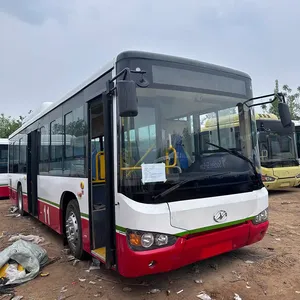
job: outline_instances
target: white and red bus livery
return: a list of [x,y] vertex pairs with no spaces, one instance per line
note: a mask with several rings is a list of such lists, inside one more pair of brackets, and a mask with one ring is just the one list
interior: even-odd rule
[[[197,261],[258,242],[264,237],[268,227],[268,194],[261,180],[254,114],[251,106],[252,96],[251,79],[247,74],[227,68],[178,57],[143,52],[129,51],[120,54],[102,70],[58,102],[46,104],[30,116],[23,126],[9,137],[9,176],[12,202],[17,205],[22,214],[29,213],[65,237],[73,254],[80,259],[86,251],[125,277],[135,277],[172,270]],[[240,132],[237,139],[232,139],[231,127],[219,129],[218,116],[232,116],[239,113]],[[201,126],[208,117],[214,119],[218,130],[201,135]]]
[[6,199],[9,197],[8,180],[8,139],[6,139],[0,138],[0,199]]

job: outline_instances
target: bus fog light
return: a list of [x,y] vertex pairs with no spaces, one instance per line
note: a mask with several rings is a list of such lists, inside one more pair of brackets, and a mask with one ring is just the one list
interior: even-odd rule
[[168,236],[164,234],[157,234],[155,238],[155,243],[157,246],[161,246],[169,244],[168,243]]
[[153,245],[154,241],[154,237],[152,233],[144,233],[141,238],[141,245],[145,248],[149,248]]
[[252,223],[256,225],[264,222],[268,220],[268,209],[266,209],[264,210],[256,216],[255,217],[252,221]]

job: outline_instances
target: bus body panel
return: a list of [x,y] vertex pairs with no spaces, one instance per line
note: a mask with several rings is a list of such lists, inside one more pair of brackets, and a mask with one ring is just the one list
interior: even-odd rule
[[4,173],[6,174],[0,174],[0,200],[1,198],[5,199],[9,197],[9,191],[8,182],[9,184],[8,178],[8,174]]
[[[65,192],[70,192],[74,194],[74,199],[77,199],[80,208],[82,231],[82,238],[84,250],[90,253],[90,237],[88,203],[88,178],[76,178],[38,175],[38,219],[43,223],[51,228],[60,234],[63,234],[63,213],[61,209],[61,200]],[[24,211],[28,212],[28,205],[27,185],[26,176],[21,174],[8,174],[11,182],[10,193],[10,200],[13,205],[18,205],[18,200],[17,189],[20,184],[22,188],[22,192]],[[81,189],[81,183],[84,182],[84,189]]]
[[291,167],[271,168],[267,168],[261,167],[262,175],[266,176],[270,176],[276,179],[273,181],[265,181],[264,183],[267,189],[269,190],[273,190],[282,188],[293,187],[298,186],[300,183],[300,178],[298,177],[300,173],[300,169],[300,168],[299,166]]
[[251,220],[239,225],[223,228],[216,231],[212,231],[204,234],[200,234],[190,237],[179,237],[174,245],[168,247],[145,251],[134,251],[129,248],[125,232],[117,232],[117,246],[118,270],[121,275],[127,277],[136,277],[153,274],[171,271],[196,262],[252,244],[262,240],[269,226],[269,222],[267,221],[258,225],[253,225]]
[[[181,201],[169,203],[169,206],[171,218],[170,222],[173,227],[180,228],[189,231],[204,231],[205,228],[230,226],[230,224],[238,223],[242,223],[252,217],[257,215],[268,207],[268,195],[267,191],[264,187],[262,190],[232,195],[221,196],[201,199],[188,200],[188,206],[186,201]],[[219,223],[214,220],[214,218],[219,211],[224,211],[227,213],[227,217]]]
[[[268,193],[265,187],[260,190],[248,193],[220,197],[216,197],[168,203],[169,210],[165,204],[151,205],[134,202],[121,194],[117,195],[116,219],[118,270],[124,277],[135,277],[169,271],[217,255],[260,241],[266,233],[269,223],[265,222],[255,226],[250,219],[268,207]],[[129,246],[126,233],[127,229],[136,229],[145,231],[171,234],[179,237],[174,245],[153,250],[141,251],[133,251]],[[228,214],[228,220],[221,224],[214,221],[212,216],[220,210],[226,210]],[[174,226],[174,217],[177,213],[175,220],[180,222]],[[149,266],[154,261],[154,266]],[[171,212],[176,209],[176,213]]]
[[[38,175],[38,202],[39,220],[61,234],[63,233],[63,213],[61,209],[61,203],[64,193],[70,192],[74,195],[74,199],[78,201],[80,210],[82,230],[82,238],[84,250],[90,252],[89,218],[88,197],[88,178],[74,178],[68,177],[48,176]],[[80,187],[83,186],[83,189]]]

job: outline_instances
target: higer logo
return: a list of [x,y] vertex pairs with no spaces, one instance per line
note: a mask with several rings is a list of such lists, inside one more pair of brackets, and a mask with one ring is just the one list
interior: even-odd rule
[[218,222],[219,223],[223,222],[227,220],[227,212],[223,210],[221,210],[217,212],[213,217],[214,221]]

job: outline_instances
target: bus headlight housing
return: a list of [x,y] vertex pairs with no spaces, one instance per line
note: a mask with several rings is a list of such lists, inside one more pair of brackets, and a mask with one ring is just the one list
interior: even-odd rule
[[275,181],[275,178],[271,176],[263,175],[261,177],[263,182],[270,182]]
[[136,251],[140,251],[151,250],[160,248],[173,245],[176,243],[177,237],[172,235],[161,233],[147,232],[135,230],[127,230],[127,241],[129,245],[132,249]]
[[268,208],[264,210],[256,216],[255,217],[252,221],[253,224],[257,225],[264,222],[268,220]]
[[297,174],[296,177],[297,178],[299,179],[300,178],[300,174]]

